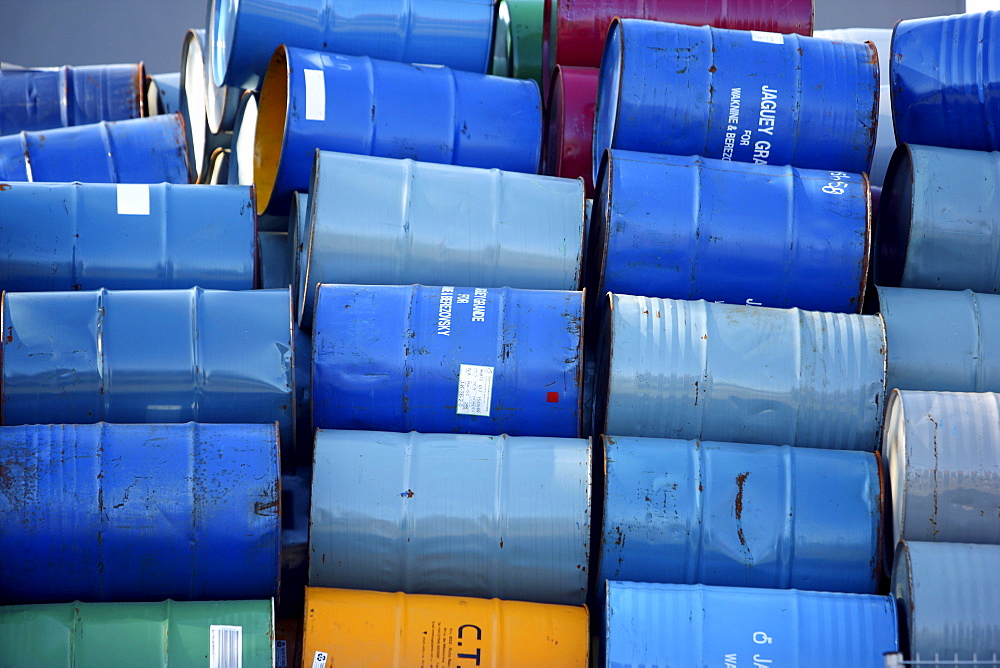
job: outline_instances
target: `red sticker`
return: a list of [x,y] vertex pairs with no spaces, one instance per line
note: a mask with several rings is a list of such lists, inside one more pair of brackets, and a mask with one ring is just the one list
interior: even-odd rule
[[558,403],[559,399],[559,392],[547,392],[547,403]]

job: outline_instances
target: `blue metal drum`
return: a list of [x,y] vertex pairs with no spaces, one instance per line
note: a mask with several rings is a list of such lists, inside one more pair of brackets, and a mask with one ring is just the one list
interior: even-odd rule
[[257,115],[257,93],[253,91],[245,91],[240,99],[233,125],[230,148],[228,183],[232,184],[247,185],[253,184],[253,154]]
[[883,490],[879,456],[875,453],[720,442],[605,436],[605,491],[599,581],[615,580],[868,593],[875,593],[882,571]]
[[28,69],[0,69],[0,136],[32,131],[138,118],[147,114],[144,93],[146,76],[143,63],[134,64]]
[[599,83],[594,135],[595,177],[598,161],[607,147],[677,155],[698,155],[726,160],[860,173],[869,171],[875,142],[879,85],[878,61],[873,45],[833,41],[796,35],[688,26],[631,19],[613,21],[605,45]]
[[609,582],[604,613],[603,653],[606,660],[600,665],[616,668],[639,668],[655,666],[808,666],[812,668],[883,668],[883,653],[898,651],[896,607],[892,597],[810,591],[755,589],[716,586]]
[[968,290],[956,291],[879,287],[877,289],[879,307],[885,326],[887,349],[886,389],[967,392],[1000,392],[1000,295],[974,293]]
[[295,47],[409,63],[441,64],[453,69],[486,73],[490,64],[495,0],[209,0],[207,21],[212,74],[216,83],[250,89],[259,87],[272,53],[279,44]]
[[278,430],[276,425],[234,424],[98,424],[82,425],[30,425],[0,427],[0,462],[3,468],[5,494],[0,495],[0,529],[4,545],[0,553],[0,599],[4,604],[72,601],[205,600],[273,597],[277,593],[280,555]]
[[219,291],[196,288],[185,290],[155,290],[27,293],[4,293],[1,346],[3,358],[2,414],[3,424],[87,424],[102,421],[121,423],[176,423],[189,421],[223,423],[280,423],[282,443],[291,450],[295,409],[290,293],[286,290]]
[[695,157],[678,157],[613,149],[606,152],[598,178],[586,269],[586,286],[596,301],[609,291],[628,294],[840,312],[859,312],[867,278],[871,222],[868,182],[864,175],[732,162]]
[[258,236],[258,251],[259,257],[260,287],[267,289],[285,288],[291,285],[290,268],[287,263],[288,255],[288,232],[259,231]]
[[638,297],[612,293],[600,351],[596,403],[597,433],[625,436],[639,436],[787,445],[848,450],[876,451],[884,408],[886,338],[880,317]]
[[315,586],[504,599],[571,605],[585,604],[589,567],[591,484],[591,448],[589,440],[558,438],[320,430],[316,432],[310,524],[309,585]]
[[959,543],[940,543],[904,541],[897,546],[892,577],[891,590],[898,603],[907,659],[928,665],[957,666],[1000,666],[1000,580],[995,576],[1000,570],[1000,546]]
[[892,94],[892,111],[897,142],[989,151],[1000,150],[1000,130],[997,126],[1000,108],[1000,12],[990,11],[983,13],[963,14],[902,21],[896,24],[892,37],[890,75]]
[[180,72],[148,76],[147,98],[148,115],[171,114],[180,111]]
[[903,144],[894,153],[885,181],[886,192],[880,208],[876,237],[873,271],[876,285],[945,290],[970,289],[979,293],[1000,293],[1000,194],[995,186],[1000,180],[1000,153]]
[[122,183],[189,183],[186,158],[187,146],[183,121],[180,113],[112,122],[107,122],[36,132],[27,132],[0,138],[0,181]]
[[315,159],[309,196],[310,214],[302,249],[299,310],[299,324],[310,322],[316,283],[467,285],[574,291],[579,285],[583,257],[584,191],[583,181],[528,174],[319,151]]
[[524,435],[578,437],[581,428],[583,292],[460,287],[319,285],[313,333],[313,421],[316,428]]
[[148,184],[34,183],[12,182],[0,191],[0,252],[0,290],[21,292],[111,289],[169,289],[198,287],[246,291],[254,287],[254,197],[252,187],[203,187],[166,183]]
[[274,203],[275,212],[287,212],[291,192],[308,190],[315,149],[325,150],[537,174],[540,158],[542,125],[539,89],[535,82],[451,70],[447,67],[414,65],[279,46],[273,55],[261,90],[255,139],[254,174],[259,196],[258,211],[262,213]]

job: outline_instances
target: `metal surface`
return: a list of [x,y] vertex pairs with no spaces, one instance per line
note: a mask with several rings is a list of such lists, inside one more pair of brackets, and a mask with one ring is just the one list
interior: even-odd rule
[[229,169],[228,165],[230,152],[229,149],[220,147],[215,149],[212,153],[208,168],[206,173],[207,177],[205,183],[209,185],[228,185],[228,173]]
[[[505,73],[494,69],[493,74],[523,79],[532,79],[542,86],[542,35],[544,0],[500,0],[497,7],[498,15],[494,38],[494,45],[502,44],[507,48],[506,61],[508,68]],[[499,17],[506,17],[506,21],[501,21]]]
[[146,99],[147,103],[148,115],[172,114],[180,110],[180,72],[147,76],[148,82]]
[[110,289],[163,289],[199,287],[246,291],[254,287],[254,197],[252,187],[203,187],[169,184],[11,183],[0,189],[0,243],[0,291],[93,290],[104,287]]
[[253,155],[257,117],[257,93],[253,91],[245,91],[241,97],[233,125],[233,131],[231,139],[228,182],[232,184],[247,185],[253,184],[254,159]]
[[541,145],[541,101],[535,82],[451,70],[445,67],[412,65],[284,47],[276,49],[261,90],[254,154],[254,173],[259,195],[258,212],[272,207],[275,213],[287,211],[291,192],[306,190],[315,149],[532,173],[538,173]]
[[3,384],[3,424],[87,424],[99,421],[149,423],[207,422],[226,423],[281,423],[281,442],[291,451],[295,405],[289,290],[218,291],[195,288],[187,290],[4,293],[2,322]]
[[867,593],[875,593],[882,571],[883,488],[878,454],[781,446],[605,436],[606,483],[598,581],[617,580]]
[[892,592],[897,600],[901,616],[902,643],[908,659],[925,661],[939,659],[942,666],[956,665],[952,661],[980,661],[979,666],[1000,666],[1000,580],[995,576],[1000,569],[1000,546],[953,543],[934,543],[905,541],[897,547],[892,578]]
[[313,422],[319,428],[578,437],[581,429],[583,292],[458,287],[321,285],[318,289],[313,332]]
[[[835,41],[841,41],[861,43],[870,42],[875,46],[879,62],[880,86],[888,86],[890,82],[889,77],[892,28],[865,27],[846,28],[819,30],[813,32],[814,37]],[[885,103],[886,108],[890,107],[888,93],[885,97],[881,98]]]
[[1000,53],[994,38],[1000,28],[1000,12],[988,12],[908,20],[897,23],[892,36],[890,78],[895,135],[898,142],[990,151],[1000,150],[1000,137],[994,120],[1000,116]]
[[593,133],[599,69],[557,65],[554,72],[547,106],[545,154],[542,173],[567,178],[583,178],[588,198],[594,196],[593,167]]
[[[0,607],[0,668],[23,668],[27,666],[45,666],[49,668],[72,668],[85,666],[160,666],[167,668],[203,667],[209,665],[213,626],[240,627],[242,666],[271,666],[274,649],[273,641],[275,628],[271,601],[205,601],[183,602],[169,600],[155,603],[71,603]],[[221,658],[221,646],[217,645],[216,660]]]
[[867,179],[863,175],[799,169],[787,166],[755,165],[704,158],[661,155],[612,149],[605,152],[598,178],[584,283],[596,301],[609,292],[776,307],[791,307],[830,312],[859,312],[867,278],[871,217]]
[[143,94],[146,76],[143,63],[134,64],[28,69],[0,69],[0,135],[10,135],[22,132],[91,124],[101,121],[112,121],[138,118],[146,115],[147,111]]
[[887,455],[892,495],[893,525],[893,546],[902,539],[919,541],[1000,544],[1000,411],[1000,395],[989,393],[965,393],[902,391],[891,392],[888,400],[882,450]]
[[693,155],[737,161],[859,173],[869,172],[875,143],[879,91],[878,60],[871,44],[836,42],[808,37],[678,25],[629,19],[613,21],[606,42],[597,101],[593,155],[597,161],[607,147],[675,155]]
[[606,426],[596,432],[617,435],[711,440],[869,451],[877,449],[884,402],[886,342],[882,322],[878,317],[650,298],[612,294],[608,298],[610,313],[602,344],[595,413],[606,416]]
[[583,257],[584,189],[580,181],[509,172],[319,151],[314,162],[309,193],[309,220],[299,265],[299,322],[307,327],[311,320],[316,283],[349,283],[371,285],[467,285],[552,290],[575,290],[580,283]]
[[4,537],[0,560],[0,599],[4,603],[51,603],[78,599],[92,602],[271,598],[277,593],[280,555],[278,431],[276,425],[158,424],[99,424],[6,426],[0,429],[0,458],[4,481],[0,496],[0,532]]
[[440,64],[454,69],[486,73],[490,63],[495,0],[210,0],[208,8],[208,32],[211,37],[209,51],[215,83],[245,88],[259,88],[273,50],[279,45],[408,63]]
[[924,290],[881,287],[877,288],[880,311],[885,323],[887,346],[887,364],[886,389],[973,392],[1000,392],[1000,295],[989,295],[963,291]]
[[573,605],[583,604],[586,600],[590,538],[591,448],[589,440],[449,434],[432,434],[323,430],[316,431],[315,458],[310,531],[309,584],[315,586],[506,599]]
[[892,597],[792,590],[776,590],[690,585],[608,582],[603,644],[607,659],[602,665],[616,668],[662,666],[755,665],[760,666],[861,667],[882,668],[882,653],[898,650],[896,609]]
[[526,666],[555,666],[569,668],[588,668],[589,663],[588,611],[584,607],[440,596],[314,588],[306,588],[303,651],[303,665],[315,665],[326,658],[332,660],[327,666],[441,666],[470,667],[478,665],[500,668],[522,668]]
[[[300,291],[299,284],[305,281],[305,266],[301,264],[308,240],[309,204],[309,193],[296,192],[293,197],[287,223],[288,227],[288,240],[287,249],[288,253],[286,261],[289,272],[293,309],[297,324],[311,333],[311,329],[302,322],[299,307],[304,298]],[[312,310],[307,313],[309,324],[312,320]]]
[[0,181],[66,182],[79,181],[95,183],[189,183],[186,161],[187,145],[182,117],[178,113],[114,122],[107,122],[36,132],[27,132],[0,138]]
[[903,144],[894,154],[886,181],[886,194],[880,214],[874,263],[875,279],[878,285],[951,290],[969,289],[982,293],[1000,293],[1000,196],[995,185],[1000,178],[1000,153]]
[[206,34],[204,29],[192,29],[187,32],[183,43],[180,72],[180,110],[183,117],[187,141],[189,176],[191,182],[204,182],[211,150],[208,146],[208,140],[211,133],[208,127],[206,100],[205,59],[205,44]]
[[258,241],[260,276],[260,284],[262,288],[267,289],[288,288],[291,284],[291,277],[290,268],[287,263],[289,238],[287,232],[259,231],[258,236]]
[[216,133],[233,130],[237,112],[244,91],[241,87],[217,85],[212,74],[212,63],[210,57],[211,48],[206,44],[203,61],[205,69],[204,76],[206,88],[206,114],[209,133]]

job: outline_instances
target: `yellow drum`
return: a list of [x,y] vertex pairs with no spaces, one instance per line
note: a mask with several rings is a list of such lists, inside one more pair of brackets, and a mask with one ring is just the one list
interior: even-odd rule
[[306,588],[305,617],[302,664],[306,668],[356,668],[364,666],[402,668],[587,667],[589,656],[588,613],[586,607],[554,605],[487,599],[319,588]]

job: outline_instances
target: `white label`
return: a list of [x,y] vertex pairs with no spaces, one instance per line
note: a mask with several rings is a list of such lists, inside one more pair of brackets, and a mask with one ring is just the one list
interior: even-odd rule
[[275,668],[287,668],[288,665],[287,660],[287,656],[286,641],[282,640],[275,640]]
[[312,668],[325,668],[327,663],[328,654],[324,652],[317,651],[315,653],[312,665]]
[[149,190],[148,185],[142,184],[117,184],[117,213],[120,215],[149,215],[150,211],[149,196]]
[[242,626],[210,625],[210,668],[242,668]]
[[305,120],[325,121],[325,111],[326,103],[324,74],[322,70],[310,69],[304,70],[306,104],[305,115]]
[[782,34],[778,33],[759,31],[751,31],[751,36],[753,41],[775,44],[783,44],[784,42]]
[[484,366],[460,364],[460,372],[456,413],[459,414],[489,417],[490,413],[492,393],[494,367]]

